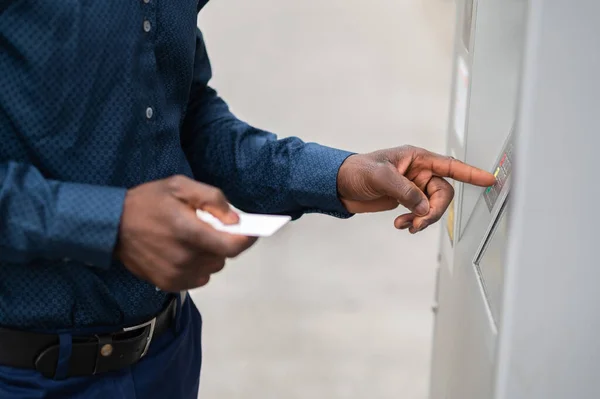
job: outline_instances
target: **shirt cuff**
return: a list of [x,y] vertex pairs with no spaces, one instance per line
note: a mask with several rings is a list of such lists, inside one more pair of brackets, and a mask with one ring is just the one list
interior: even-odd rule
[[348,218],[354,215],[347,211],[339,198],[337,187],[338,172],[343,162],[354,153],[328,147],[313,143],[307,143],[294,162],[291,179],[294,198],[304,209],[304,213],[322,213],[341,218]]
[[112,263],[114,248],[116,244],[126,191],[127,189],[71,183],[59,183],[55,189],[55,212],[52,225],[48,229],[48,240],[46,248],[53,253],[59,253],[73,260],[83,262],[88,265],[107,269]]

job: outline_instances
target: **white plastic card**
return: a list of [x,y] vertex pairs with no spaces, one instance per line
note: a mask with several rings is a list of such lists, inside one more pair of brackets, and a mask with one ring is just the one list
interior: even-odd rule
[[199,219],[209,224],[214,228],[219,231],[231,234],[241,235],[255,237],[267,237],[273,235],[291,220],[291,216],[252,214],[242,212],[238,212],[240,220],[236,225],[225,225],[211,214],[205,211],[197,210],[196,212]]

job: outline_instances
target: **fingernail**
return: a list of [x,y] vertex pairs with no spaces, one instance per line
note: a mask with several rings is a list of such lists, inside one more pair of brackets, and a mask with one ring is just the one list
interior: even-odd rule
[[429,211],[429,205],[428,200],[423,199],[420,203],[419,203],[415,209],[415,211],[417,214],[422,216],[427,214]]

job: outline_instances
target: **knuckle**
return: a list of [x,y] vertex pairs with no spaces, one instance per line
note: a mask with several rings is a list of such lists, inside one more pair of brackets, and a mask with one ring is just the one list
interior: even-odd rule
[[197,288],[198,287],[202,287],[206,285],[210,282],[210,277],[208,276],[201,276],[196,283]]
[[172,224],[173,222],[174,236],[180,240],[186,241],[192,238],[193,233],[190,229],[188,221],[186,217],[178,212],[174,214]]
[[242,253],[244,248],[243,247],[237,240],[233,239],[228,239],[225,246],[225,256],[232,259],[237,257],[238,256]]
[[241,254],[241,251],[234,247],[230,246],[231,247],[227,247],[225,251],[225,256],[228,258],[233,259],[237,257]]
[[432,225],[436,223],[440,220],[443,213],[436,210],[436,211],[429,215],[422,221],[421,226],[424,225],[428,226]]
[[428,192],[429,191],[436,192],[441,194],[445,200],[447,197],[450,202],[454,196],[455,192],[454,186],[447,181],[443,178],[439,177],[435,177],[431,180]]
[[175,266],[176,271],[179,272],[183,269],[185,268],[193,262],[193,256],[187,251],[180,251],[173,255],[172,261]]
[[210,268],[212,273],[216,273],[222,271],[225,266],[226,263],[225,258],[222,258],[215,260],[211,263]]
[[455,189],[453,185],[448,184],[448,188],[449,196],[451,200],[454,198],[455,194]]
[[410,145],[407,144],[400,147],[400,151],[403,153],[412,153],[416,154],[420,152],[420,148]]
[[205,248],[209,254],[219,257],[228,257],[228,247],[227,240],[222,237],[217,237]]
[[181,190],[183,186],[186,182],[188,178],[182,175],[176,175],[169,177],[167,180],[167,184],[170,190],[176,192]]
[[166,286],[174,287],[178,285],[179,281],[181,281],[183,276],[183,273],[181,269],[177,267],[171,266],[172,267],[165,268],[163,271],[163,278],[164,284],[168,285]]
[[429,219],[428,217],[427,224],[430,225],[436,223],[440,220],[443,213],[441,212],[435,212]]
[[454,172],[456,167],[462,163],[462,162],[458,160],[451,156],[445,156],[444,159],[448,165],[448,169],[447,173],[448,177],[453,178],[454,178],[455,173]]
[[208,192],[207,194],[207,198],[209,202],[214,203],[225,203],[226,201],[224,193],[219,189],[217,188],[211,187]]

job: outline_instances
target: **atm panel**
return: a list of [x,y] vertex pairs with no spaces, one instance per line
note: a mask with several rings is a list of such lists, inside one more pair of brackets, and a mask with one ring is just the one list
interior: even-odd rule
[[491,164],[497,176],[497,183],[492,187],[480,189],[477,201],[460,241],[456,243],[453,290],[455,297],[452,303],[456,320],[449,333],[452,344],[452,359],[450,363],[462,367],[452,369],[448,378],[449,384],[447,390],[447,399],[478,399],[490,397],[493,386],[493,375],[498,337],[498,327],[501,314],[501,305],[503,296],[504,270],[503,255],[507,237],[507,221],[512,165],[501,174],[499,168],[506,166],[509,158],[514,150],[513,135],[509,130],[500,151],[493,155]]
[[496,326],[500,325],[501,319],[502,303],[504,284],[505,255],[505,250],[508,240],[508,221],[506,203],[501,211],[493,229],[490,234],[489,240],[476,266],[480,276],[490,311]]
[[[478,2],[475,26],[476,36],[473,49],[470,76],[469,106],[465,142],[465,162],[493,171],[495,158],[502,148],[515,120],[519,87],[526,12],[526,3],[521,0],[491,0],[484,2]],[[462,190],[461,195],[457,239],[460,241],[480,195],[479,188],[467,185],[461,185]]]

